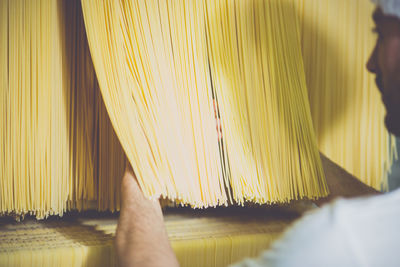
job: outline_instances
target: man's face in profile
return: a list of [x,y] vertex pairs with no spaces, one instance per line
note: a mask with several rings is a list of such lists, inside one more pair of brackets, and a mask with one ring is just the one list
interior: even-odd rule
[[382,96],[382,99],[386,108],[385,124],[389,131],[395,135],[400,136],[400,19],[390,16],[385,16],[379,8],[374,11],[373,17],[376,25],[374,30],[377,34],[377,42],[368,62],[367,65],[368,70],[376,74],[376,82]]

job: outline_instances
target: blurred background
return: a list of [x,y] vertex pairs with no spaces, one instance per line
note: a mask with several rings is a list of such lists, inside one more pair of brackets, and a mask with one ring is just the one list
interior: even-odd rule
[[[400,161],[399,159],[395,161],[392,166],[392,170],[390,174],[389,175],[389,190],[391,191],[396,189],[400,187]],[[398,149],[400,148],[400,140],[398,137],[396,141]]]

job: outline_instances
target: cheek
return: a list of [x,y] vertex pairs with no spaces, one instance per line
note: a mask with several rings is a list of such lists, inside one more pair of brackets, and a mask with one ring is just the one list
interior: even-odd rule
[[400,70],[400,38],[387,38],[387,39],[379,43],[378,60],[382,74],[386,76],[388,75],[392,75]]
[[[391,94],[400,95],[400,38],[390,38],[380,43],[378,50],[378,62],[380,75],[383,83],[384,90],[386,94]],[[400,96],[399,99],[400,102]]]

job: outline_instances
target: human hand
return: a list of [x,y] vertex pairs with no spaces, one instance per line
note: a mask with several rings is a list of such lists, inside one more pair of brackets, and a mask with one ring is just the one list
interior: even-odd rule
[[144,196],[141,190],[134,172],[129,163],[121,182],[121,209],[116,234],[115,243],[120,266],[179,266],[173,251],[170,245],[164,224],[162,211],[158,200],[151,200]]

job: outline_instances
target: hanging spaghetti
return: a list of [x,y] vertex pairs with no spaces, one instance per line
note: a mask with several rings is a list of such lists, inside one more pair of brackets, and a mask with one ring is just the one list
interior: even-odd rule
[[[313,133],[301,57],[299,29],[299,24],[292,1],[180,1],[105,1],[99,4],[89,0],[83,0],[82,5],[91,53],[104,100],[112,122],[137,177],[142,190],[149,196],[165,196],[193,206],[214,206],[228,201],[231,187],[234,200],[239,203],[249,200],[262,203],[269,202],[282,202],[305,197],[313,198],[327,195],[327,191]],[[225,159],[218,150],[218,134],[215,130],[212,102],[212,90],[214,90],[221,109],[222,137]]]
[[384,125],[383,121],[385,110],[375,84],[373,76],[367,70],[365,66],[376,40],[371,30],[373,26],[372,15],[374,6],[369,0],[356,0],[352,1],[340,0],[334,1],[298,0],[298,9],[302,23],[302,51],[306,75],[313,121],[320,150],[330,158],[367,184],[378,190],[387,188],[387,175],[396,151],[394,137],[390,137]]
[[39,219],[51,214],[60,214],[71,208],[81,209],[94,208],[101,210],[119,210],[119,180],[122,176],[125,164],[124,154],[110,123],[103,104],[89,53],[79,1],[23,0],[14,1],[0,0],[0,7],[0,178],[0,213],[35,214]]

